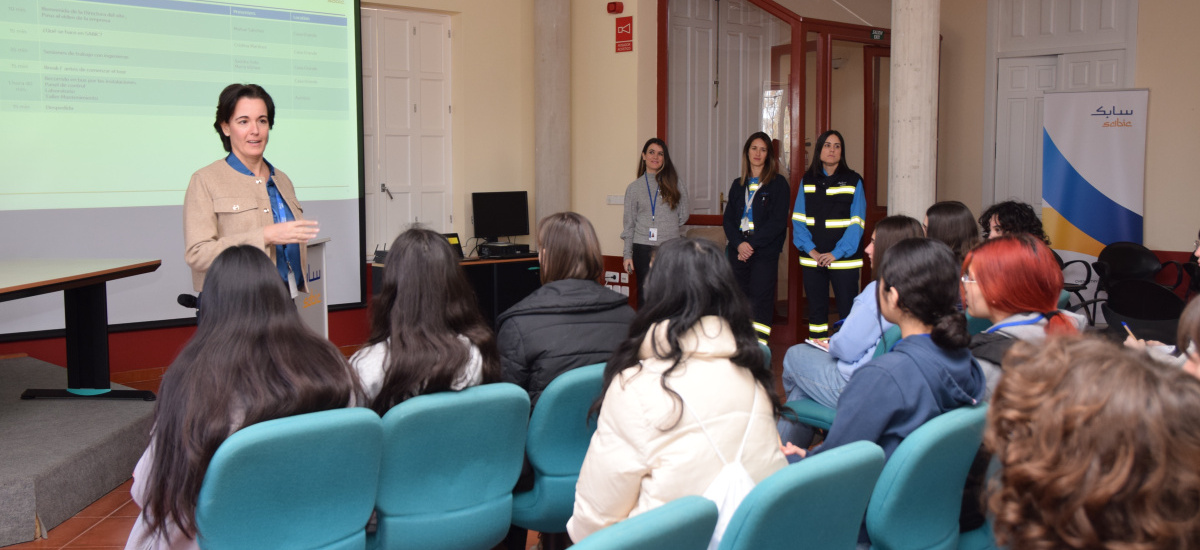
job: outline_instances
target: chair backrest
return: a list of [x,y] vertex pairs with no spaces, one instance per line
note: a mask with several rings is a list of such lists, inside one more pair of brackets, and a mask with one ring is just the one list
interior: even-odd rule
[[967,474],[980,445],[986,417],[987,404],[952,410],[930,420],[906,437],[889,458],[876,485],[867,510],[866,525],[873,547],[888,549],[953,549],[957,546],[962,496]]
[[718,515],[717,506],[711,501],[701,496],[685,496],[596,532],[571,547],[578,550],[705,550],[714,530]]
[[575,485],[592,436],[596,428],[595,418],[589,418],[588,411],[601,392],[605,364],[595,364],[570,370],[556,377],[543,391],[530,418],[525,452],[534,472],[534,484],[532,490],[515,494],[512,523],[521,527],[545,533],[565,533],[567,521],[573,513]]
[[886,330],[882,335],[878,343],[874,352],[873,357],[878,357],[890,351],[901,338],[902,334],[898,325],[894,325]]
[[211,459],[199,496],[195,515],[201,548],[228,549],[284,548],[309,549],[363,549],[366,544],[365,526],[374,505],[381,461],[381,425],[378,415],[366,408],[351,408],[318,412],[257,423],[237,431],[224,441]]
[[771,364],[772,356],[770,348],[765,344],[759,342],[758,344],[764,355],[764,363],[765,367],[769,370],[771,369]]
[[732,518],[721,542],[720,550],[761,550],[809,548],[852,549],[855,545],[871,493],[884,466],[884,453],[878,445],[865,441],[857,441],[816,455],[784,468],[760,482],[741,504]]
[[1162,265],[1152,251],[1140,244],[1131,242],[1114,242],[1103,248],[1093,265],[1098,276],[1100,287],[1106,290],[1118,282],[1128,280],[1146,280],[1153,281],[1158,272],[1162,269]]
[[489,548],[504,539],[509,527],[512,505],[512,490],[520,473],[530,405],[527,392],[514,384],[497,383],[473,387],[458,392],[443,392],[413,397],[394,407],[383,416],[383,462],[377,499],[378,530],[372,542],[383,548],[461,549]]

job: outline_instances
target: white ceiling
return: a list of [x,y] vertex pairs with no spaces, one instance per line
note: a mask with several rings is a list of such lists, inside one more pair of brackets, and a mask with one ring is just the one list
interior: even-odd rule
[[804,17],[885,28],[890,28],[891,0],[775,0],[776,2],[799,15]]

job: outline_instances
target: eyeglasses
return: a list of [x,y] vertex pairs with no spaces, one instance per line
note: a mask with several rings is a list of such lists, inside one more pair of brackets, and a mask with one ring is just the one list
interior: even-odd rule
[[960,279],[961,282],[965,284],[973,284],[978,282],[968,274],[963,274]]

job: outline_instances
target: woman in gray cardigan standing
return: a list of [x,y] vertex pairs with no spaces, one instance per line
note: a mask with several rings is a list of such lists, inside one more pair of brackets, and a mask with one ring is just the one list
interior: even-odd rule
[[672,163],[665,143],[660,138],[651,138],[644,144],[638,167],[638,179],[630,183],[625,192],[623,228],[621,237],[624,241],[623,264],[625,271],[634,275],[637,286],[637,299],[639,307],[644,301],[643,284],[648,274],[653,250],[665,242],[678,237],[690,214],[686,187],[679,185],[677,173]]

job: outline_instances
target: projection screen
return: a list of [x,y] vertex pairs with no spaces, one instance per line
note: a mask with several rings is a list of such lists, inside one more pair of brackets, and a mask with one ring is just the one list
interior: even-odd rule
[[[276,115],[265,158],[292,178],[306,218],[320,222],[320,237],[329,237],[325,277],[329,305],[361,302],[361,167],[357,0],[253,0],[247,4],[193,0],[0,0],[0,213],[0,254],[5,258],[146,258],[163,260],[159,271],[108,284],[109,322],[115,324],[190,318],[195,313],[176,304],[178,293],[193,293],[189,271],[183,260],[182,201],[192,172],[226,155],[213,124],[218,93],[233,82],[261,84],[274,98]],[[63,328],[61,293],[0,303],[0,335]]]

